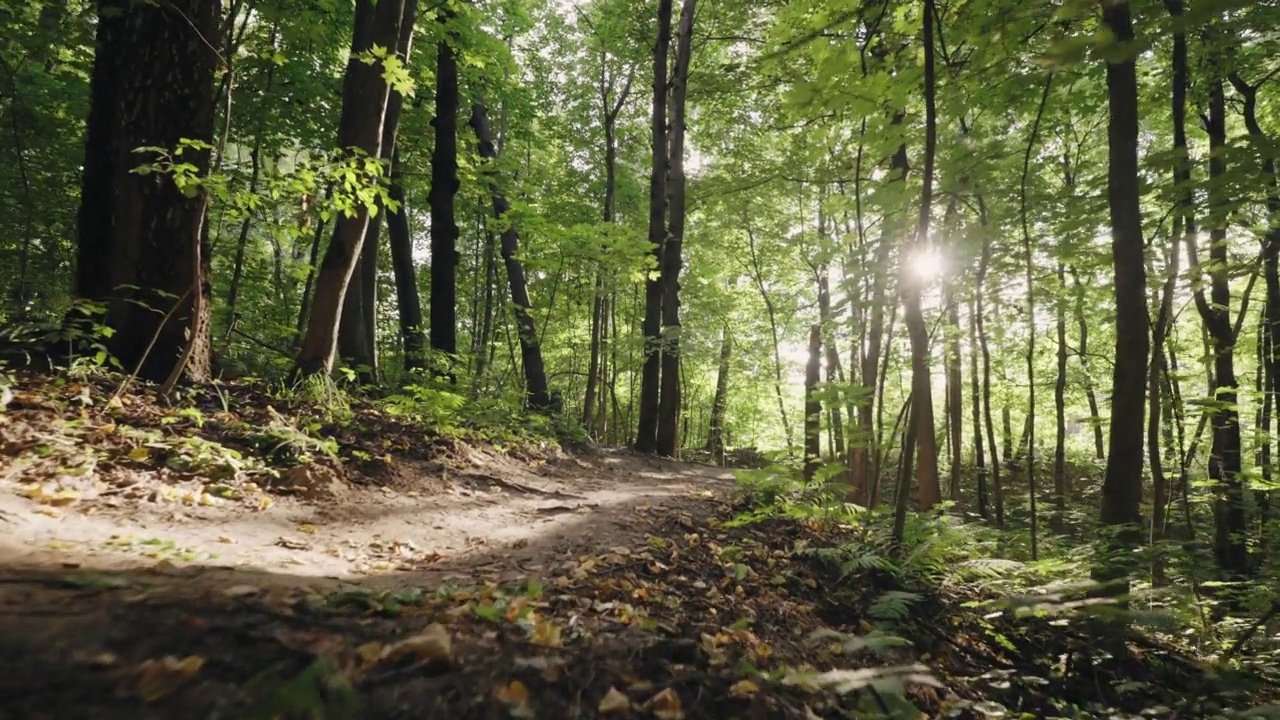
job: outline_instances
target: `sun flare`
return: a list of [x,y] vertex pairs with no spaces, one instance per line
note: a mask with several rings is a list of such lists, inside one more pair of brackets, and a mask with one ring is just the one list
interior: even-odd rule
[[908,259],[908,268],[912,275],[923,282],[929,282],[943,276],[947,269],[947,263],[945,257],[936,248],[924,248],[911,253]]

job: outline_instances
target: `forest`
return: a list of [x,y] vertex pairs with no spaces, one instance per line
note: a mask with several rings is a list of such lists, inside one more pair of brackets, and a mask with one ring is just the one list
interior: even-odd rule
[[[1280,2],[1245,0],[0,0],[0,518],[8,521],[0,554],[0,717],[485,718],[1280,717]],[[56,607],[42,635],[30,623],[34,606]]]

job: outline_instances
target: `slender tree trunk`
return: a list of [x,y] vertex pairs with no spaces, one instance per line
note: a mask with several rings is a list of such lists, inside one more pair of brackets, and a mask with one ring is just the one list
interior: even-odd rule
[[669,156],[668,163],[669,223],[662,263],[661,279],[663,286],[662,309],[662,349],[659,413],[656,434],[656,450],[661,455],[677,457],[680,446],[679,419],[681,414],[680,355],[681,328],[680,313],[680,287],[679,276],[682,269],[682,248],[685,229],[686,208],[684,158],[686,130],[686,100],[696,0],[683,0],[676,39],[676,53],[670,93]]
[[[1133,529],[1141,522],[1144,393],[1149,347],[1146,305],[1146,277],[1138,176],[1138,90],[1135,61],[1130,57],[1116,62],[1108,62],[1106,70],[1109,105],[1108,145],[1109,149],[1108,196],[1111,223],[1117,317],[1109,449],[1102,497],[1101,520],[1105,525],[1124,527],[1117,538],[1122,546],[1132,547],[1139,541]],[[1103,6],[1103,21],[1119,43],[1127,43],[1133,39],[1129,2],[1116,2]],[[1097,571],[1099,581],[1127,578],[1128,569],[1109,561]]]
[[1038,136],[1039,129],[1049,97],[1054,75],[1051,71],[1046,78],[1043,91],[1024,155],[1020,197],[1020,220],[1023,238],[1023,250],[1027,291],[1028,341],[1026,361],[1028,384],[1028,406],[1026,424],[1026,467],[1029,495],[1031,522],[1030,535],[1032,560],[1038,559],[1038,539],[1039,523],[1037,502],[1038,490],[1035,468],[1036,446],[1035,437],[1036,393],[1035,355],[1037,334],[1035,321],[1036,303],[1034,276],[1034,259],[1028,214],[1028,186],[1031,159]]
[[1075,293],[1074,313],[1078,332],[1078,356],[1083,372],[1085,393],[1090,415],[1090,423],[1093,433],[1095,458],[1099,461],[1106,460],[1106,443],[1100,411],[1100,407],[1094,383],[1089,352],[1089,329],[1086,308],[1085,296],[1086,290],[1076,270],[1073,267],[1070,271],[1073,277]]
[[[1055,322],[1057,347],[1056,360],[1056,376],[1054,389],[1055,423],[1056,428],[1053,472],[1055,523],[1060,531],[1065,527],[1065,518],[1067,489],[1066,468],[1066,406],[1067,364],[1068,360],[1065,301],[1060,293],[1055,303]],[[1057,267],[1057,276],[1060,289],[1065,288],[1065,265],[1059,260]]]
[[786,410],[783,391],[783,367],[779,349],[781,342],[775,307],[765,285],[754,233],[748,221],[746,227],[749,244],[749,257],[751,264],[752,276],[765,307],[771,333],[774,361],[774,389],[789,456],[793,456],[795,448],[789,418]]
[[[397,48],[405,0],[393,0],[374,3],[370,0],[358,0],[351,54],[344,79],[343,103],[338,136],[338,146],[348,152],[360,151],[370,157],[380,157],[384,125],[391,87],[384,79],[381,64],[366,64],[359,56],[374,47]],[[315,293],[305,335],[296,362],[295,375],[328,374],[332,369],[336,348],[339,321],[348,286],[360,256],[370,218],[369,209],[359,204],[353,214],[340,213],[335,219],[333,237],[325,253],[317,274]]]
[[976,328],[982,363],[982,415],[989,447],[990,465],[990,486],[995,507],[995,522],[997,527],[1002,527],[1004,520],[1003,494],[1000,478],[1000,457],[998,453],[991,398],[992,392],[992,366],[985,321],[985,281],[990,266],[992,251],[990,234],[984,200],[979,196],[978,200],[980,228],[982,233],[982,245],[976,284]]
[[[826,378],[828,385],[833,386],[837,383],[843,384],[844,378],[836,345],[831,306],[831,297],[828,265],[813,268],[817,279],[820,323],[823,330],[823,341],[825,353]],[[831,431],[831,450],[834,458],[843,459],[845,455],[844,430],[839,404],[832,401],[829,410],[829,420]]]
[[[904,314],[911,346],[913,417],[919,454],[916,464],[916,477],[919,484],[920,507],[927,511],[941,501],[937,461],[937,452],[932,400],[931,374],[929,360],[929,339],[922,308],[922,280],[908,276],[902,279]],[[909,252],[924,252],[929,244],[930,216],[932,211],[933,179],[937,139],[935,90],[933,25],[935,16],[934,0],[924,0],[923,19],[923,37],[925,64],[924,73],[926,116],[926,141],[920,214],[914,238],[909,248]]]
[[393,153],[389,196],[399,207],[387,215],[389,242],[396,290],[401,340],[404,357],[404,370],[410,374],[425,369],[425,337],[420,295],[417,284],[416,269],[413,258],[413,242],[408,219],[408,207],[402,179],[399,149]]
[[[973,435],[974,462],[977,476],[976,481],[976,496],[978,512],[982,518],[989,519],[990,513],[988,487],[988,470],[986,462],[986,449],[984,444],[982,418],[982,391],[979,376],[979,365],[978,358],[981,351],[978,345],[976,299],[969,299],[969,346],[970,368],[971,408]],[[974,298],[980,295],[982,291],[980,286],[974,291]]]
[[805,377],[804,462],[804,476],[807,481],[812,481],[821,464],[821,449],[820,444],[822,405],[817,393],[818,386],[821,381],[822,339],[821,325],[813,325],[810,331]]
[[443,11],[439,17],[443,37],[437,45],[435,112],[433,123],[435,141],[431,161],[431,188],[429,197],[431,210],[431,277],[429,319],[429,339],[432,350],[453,357],[457,352],[457,270],[459,255],[456,247],[458,235],[454,204],[459,184],[458,175],[457,126],[459,107],[458,69],[455,48],[456,35],[449,27],[456,18],[451,11]]
[[722,331],[721,346],[719,356],[716,385],[711,411],[706,448],[716,463],[723,463],[725,446],[724,433],[728,396],[728,390],[732,341],[727,325]]
[[[668,56],[671,39],[671,21],[674,0],[659,0],[656,38],[653,55],[653,96],[651,126],[651,163],[648,237],[655,269],[664,270],[664,256],[667,239],[666,219],[668,144],[667,130]],[[637,431],[635,450],[644,453],[658,453],[657,437],[660,411],[660,387],[664,284],[661,276],[647,278],[645,285],[645,308],[643,322],[644,348]]]
[[[528,292],[523,265],[517,256],[519,249],[519,236],[516,226],[507,216],[511,205],[496,184],[496,178],[488,170],[494,217],[506,227],[501,234],[501,252],[506,266],[514,313],[517,322],[526,390],[530,407],[537,412],[550,410],[552,405],[545,368]],[[472,107],[471,125],[477,136],[480,156],[491,162],[498,159],[484,105],[476,102]]]

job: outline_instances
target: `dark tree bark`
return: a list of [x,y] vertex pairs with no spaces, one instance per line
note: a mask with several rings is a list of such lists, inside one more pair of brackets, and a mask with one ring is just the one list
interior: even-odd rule
[[982,233],[982,244],[977,277],[976,326],[982,364],[982,397],[983,421],[986,431],[990,460],[990,483],[994,504],[996,527],[1002,527],[1004,523],[1003,493],[1000,475],[1000,456],[997,449],[992,403],[992,366],[985,321],[985,282],[990,266],[992,253],[991,240],[984,200],[980,195],[978,199],[980,229]]
[[[116,331],[107,347],[126,369],[137,371],[140,377],[170,385],[181,377],[199,382],[210,375],[210,295],[207,221],[208,193],[202,186],[185,195],[169,173],[136,174],[132,169],[161,160],[150,153],[135,154],[133,149],[151,145],[175,153],[184,139],[212,144],[215,107],[214,74],[219,59],[209,43],[219,39],[220,2],[175,1],[162,6],[106,1],[98,5],[98,32],[79,219],[77,296],[110,303],[105,323]],[[182,149],[181,162],[195,164],[197,177],[203,178],[211,166],[208,149]]]
[[[1251,85],[1237,74],[1231,74],[1230,81],[1237,92],[1244,100],[1243,115],[1250,138],[1258,147],[1261,155],[1260,168],[1263,182],[1266,188],[1266,204],[1273,220],[1265,235],[1263,254],[1266,301],[1263,313],[1263,353],[1261,362],[1264,376],[1264,410],[1261,423],[1263,432],[1260,463],[1265,481],[1270,481],[1273,473],[1272,462],[1272,439],[1270,435],[1271,416],[1277,401],[1276,393],[1280,384],[1280,219],[1280,181],[1274,152],[1270,149],[1272,140],[1265,135],[1257,118],[1257,99],[1258,85]],[[1260,526],[1265,527],[1270,518],[1273,491],[1260,491],[1256,494]]]
[[[523,265],[517,255],[519,251],[519,237],[517,228],[507,215],[510,210],[510,205],[503,192],[498,188],[493,171],[489,169],[486,173],[493,206],[493,215],[504,227],[501,233],[501,254],[506,266],[510,291],[516,320],[527,396],[530,408],[536,411],[548,411],[552,406],[545,368],[533,315]],[[476,134],[481,157],[491,162],[498,158],[484,104],[474,103],[470,123]]]
[[683,0],[676,38],[676,51],[670,91],[669,155],[668,160],[668,230],[662,262],[661,282],[663,286],[662,309],[662,347],[658,425],[656,433],[656,447],[658,454],[676,458],[680,447],[679,420],[682,406],[680,381],[681,369],[680,347],[681,333],[679,276],[683,266],[682,255],[686,209],[684,154],[686,131],[686,101],[696,0]]
[[395,282],[404,368],[407,373],[423,370],[426,366],[424,353],[426,345],[420,294],[418,289],[416,269],[413,259],[413,240],[409,225],[407,200],[403,184],[399,150],[393,152],[389,196],[398,206],[394,212],[388,212],[387,219],[390,251]]
[[[668,56],[671,39],[671,22],[674,0],[659,0],[656,38],[653,55],[653,96],[651,126],[651,163],[648,236],[655,268],[660,272],[664,267],[664,255],[667,236],[666,219],[668,143],[667,136],[667,96]],[[657,453],[657,435],[660,411],[660,384],[663,316],[662,307],[664,286],[661,277],[649,277],[645,284],[645,301],[642,327],[644,345],[637,432],[635,450],[644,453]]]
[[459,258],[456,246],[458,234],[455,216],[454,200],[459,186],[457,151],[457,119],[459,108],[458,70],[455,51],[452,45],[455,39],[448,27],[454,15],[446,10],[439,18],[445,37],[437,44],[437,58],[434,133],[435,142],[431,162],[431,188],[429,197],[431,213],[431,276],[429,322],[429,337],[432,350],[452,356],[457,353],[456,277]]
[[732,349],[732,341],[727,325],[722,332],[721,346],[719,355],[715,393],[712,404],[706,448],[715,462],[723,462],[725,447],[725,419],[727,407],[730,364]]
[[822,334],[820,325],[813,325],[810,330],[805,377],[804,459],[803,471],[806,481],[812,481],[821,464],[821,450],[820,443],[822,404],[817,393],[821,377],[822,347]]
[[[1102,496],[1101,520],[1105,525],[1127,526],[1118,537],[1122,545],[1135,545],[1139,541],[1137,526],[1141,520],[1145,376],[1149,351],[1146,303],[1146,277],[1138,176],[1138,91],[1135,62],[1131,56],[1117,62],[1107,62],[1106,72],[1109,103],[1108,145],[1109,149],[1108,189],[1117,313],[1109,450]],[[1126,43],[1134,39],[1128,1],[1105,4],[1102,18],[1119,43]],[[1098,579],[1114,580],[1124,575],[1125,569],[1111,566],[1098,568]]]
[[[1060,295],[1055,304],[1055,322],[1057,347],[1056,358],[1056,372],[1054,390],[1055,422],[1056,428],[1053,473],[1055,521],[1059,528],[1063,527],[1066,505],[1067,486],[1066,477],[1066,408],[1067,364],[1068,357],[1065,301]],[[1065,289],[1065,267],[1060,260],[1057,267],[1057,275],[1059,286]]]
[[[358,0],[351,52],[344,79],[343,104],[338,134],[338,147],[351,154],[357,150],[370,157],[380,157],[384,125],[391,89],[384,79],[381,63],[364,63],[359,56],[374,47],[395,48],[399,40],[405,0]],[[333,236],[318,270],[315,294],[305,336],[296,363],[295,373],[299,375],[327,374],[331,372],[336,352],[339,321],[350,282],[361,253],[370,219],[370,211],[361,204],[353,214],[342,213],[335,218]]]
[[[928,510],[941,501],[929,360],[929,336],[923,315],[921,279],[906,275],[901,280],[904,311],[911,347],[913,415],[919,454],[916,463],[916,477],[919,484],[919,500],[921,509]],[[909,252],[922,252],[927,248],[932,207],[935,156],[937,142],[933,26],[935,14],[934,0],[924,0],[923,17],[923,39],[925,63],[924,76],[926,115],[926,141],[920,214],[914,237],[907,248]]]
[[1035,463],[1036,450],[1035,443],[1036,377],[1035,371],[1036,329],[1035,321],[1036,303],[1034,276],[1034,259],[1028,215],[1028,184],[1031,160],[1038,137],[1039,129],[1050,94],[1054,75],[1051,71],[1046,78],[1042,94],[1025,152],[1020,192],[1020,221],[1023,238],[1023,249],[1027,295],[1028,339],[1026,362],[1028,382],[1028,406],[1026,422],[1026,471],[1028,484],[1031,521],[1030,534],[1031,556],[1033,560],[1038,559],[1038,545],[1039,523],[1037,502],[1038,492]]
[[[981,351],[978,341],[977,322],[977,300],[970,300],[969,309],[969,339],[971,406],[973,433],[973,443],[977,482],[976,492],[978,512],[982,518],[989,519],[990,515],[988,484],[988,472],[985,443],[983,435],[982,390],[979,373],[979,358]],[[980,282],[974,292],[974,298],[980,297],[983,291]]]

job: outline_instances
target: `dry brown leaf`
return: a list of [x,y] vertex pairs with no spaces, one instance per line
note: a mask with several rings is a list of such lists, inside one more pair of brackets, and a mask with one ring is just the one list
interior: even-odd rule
[[363,667],[367,668],[376,664],[383,656],[385,648],[382,643],[375,641],[371,641],[360,646],[356,652],[360,660]]
[[598,707],[598,714],[605,715],[623,714],[629,711],[631,705],[630,700],[626,695],[612,686],[601,701]]
[[172,693],[198,673],[203,666],[204,660],[201,656],[192,655],[180,660],[172,656],[167,656],[160,660],[147,660],[137,668],[137,676],[136,695],[146,703],[154,702]]

